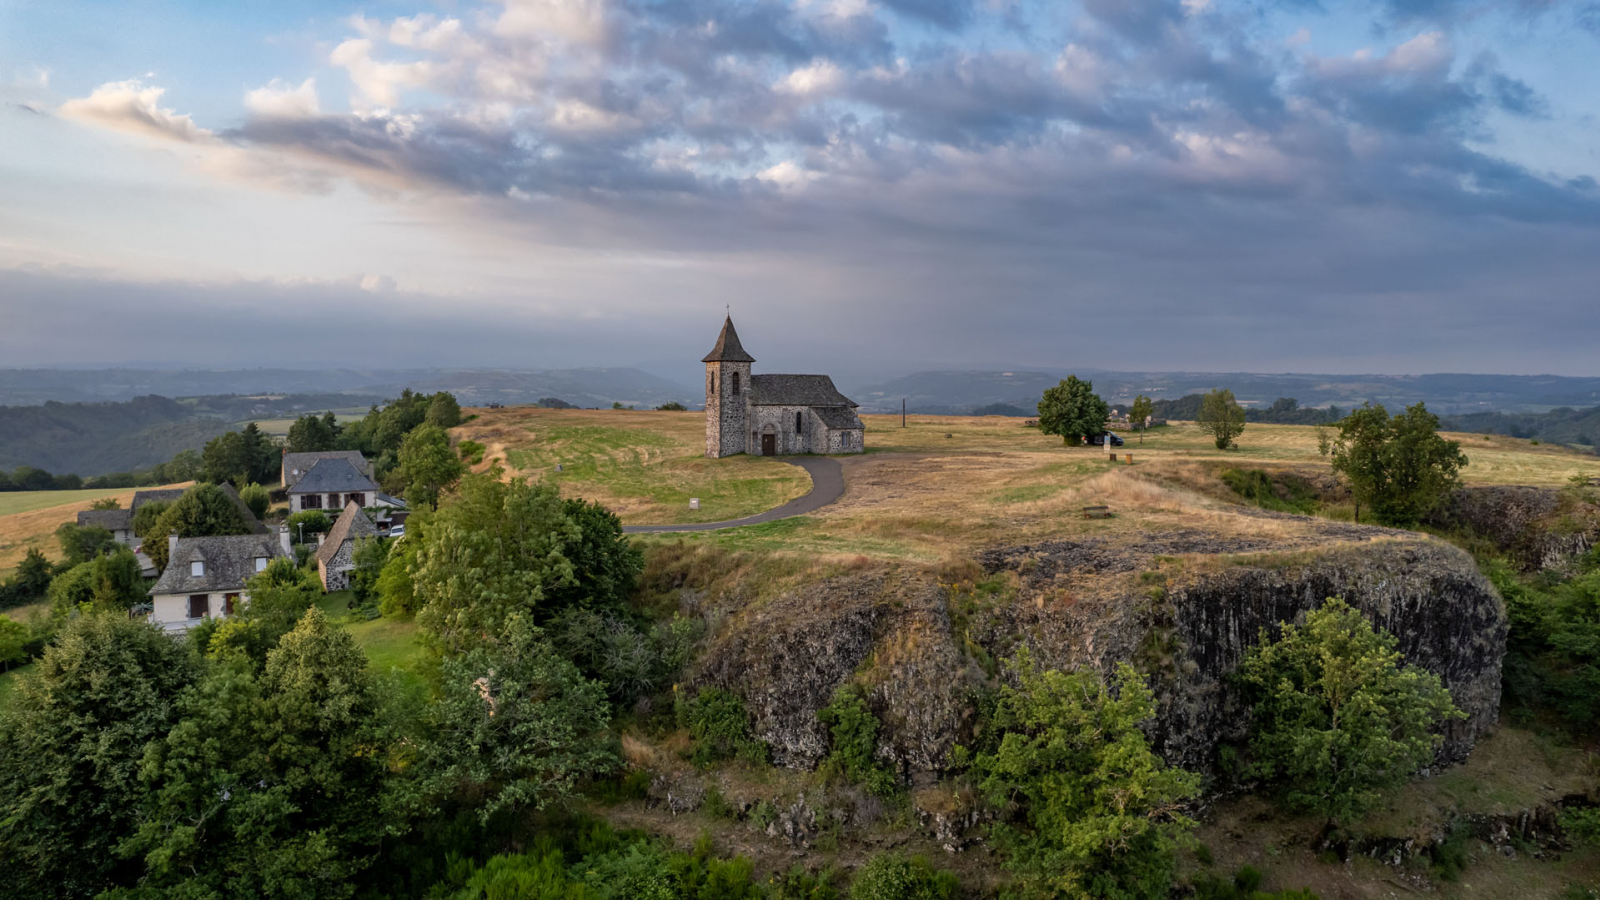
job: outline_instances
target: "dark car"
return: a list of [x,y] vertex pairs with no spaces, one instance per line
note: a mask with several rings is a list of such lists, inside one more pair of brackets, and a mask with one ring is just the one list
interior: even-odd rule
[[1124,440],[1119,436],[1112,432],[1104,432],[1092,436],[1088,438],[1087,443],[1092,445],[1101,446],[1105,446],[1108,436],[1110,446],[1119,447],[1124,446]]

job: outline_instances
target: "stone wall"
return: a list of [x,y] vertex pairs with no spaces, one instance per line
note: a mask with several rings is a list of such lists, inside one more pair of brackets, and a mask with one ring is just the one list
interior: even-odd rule
[[355,541],[345,540],[330,562],[326,563],[319,561],[319,572],[325,590],[330,592],[347,589],[351,586],[350,573],[354,569],[353,555]]
[[[706,456],[716,458],[747,452],[746,442],[748,435],[748,405],[751,367],[749,363],[714,362],[707,364],[705,415],[706,413]],[[733,391],[735,373],[739,384],[739,392],[736,396]],[[712,390],[713,376],[716,384]]]
[[[770,427],[776,436],[776,451],[779,455],[826,452],[825,437],[827,430],[808,406],[751,406],[749,427],[752,434],[750,453],[761,454],[763,445],[761,436]],[[795,428],[797,413],[800,417],[802,428],[798,433]]]

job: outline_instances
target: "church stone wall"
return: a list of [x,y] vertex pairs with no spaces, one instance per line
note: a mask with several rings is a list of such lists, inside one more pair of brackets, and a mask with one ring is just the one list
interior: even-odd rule
[[[746,452],[751,366],[747,363],[707,363],[706,390],[706,426],[707,456],[715,458]],[[736,372],[738,376],[740,393],[733,395],[733,376]],[[716,386],[713,391],[713,375]],[[752,452],[760,451],[758,446]]]
[[[762,450],[761,434],[765,433],[769,426],[776,435],[776,452],[780,455],[820,452],[817,448],[825,445],[820,436],[826,432],[825,427],[807,406],[750,406],[750,433],[747,437],[751,453],[760,454]],[[795,420],[797,412],[801,416],[802,430],[796,433]]]

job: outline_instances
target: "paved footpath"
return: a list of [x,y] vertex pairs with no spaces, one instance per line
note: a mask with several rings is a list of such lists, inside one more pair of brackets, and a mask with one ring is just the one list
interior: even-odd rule
[[812,489],[809,493],[768,511],[736,520],[694,524],[624,526],[624,533],[661,533],[709,531],[764,523],[811,513],[836,501],[845,491],[840,463],[835,459],[819,456],[784,457],[784,462],[804,468],[811,477]]

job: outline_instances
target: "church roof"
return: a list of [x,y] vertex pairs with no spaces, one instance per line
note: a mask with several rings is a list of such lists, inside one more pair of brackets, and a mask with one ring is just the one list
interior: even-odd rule
[[715,345],[709,353],[703,358],[702,362],[755,362],[754,358],[745,351],[740,342],[730,317],[725,319],[724,325]]
[[863,429],[863,424],[851,409],[838,407],[823,407],[813,410],[827,428],[834,430],[848,430]]
[[821,375],[753,374],[751,378],[751,404],[756,405],[831,407],[853,407],[858,406],[838,392],[829,376]]

